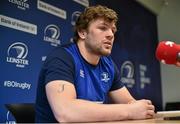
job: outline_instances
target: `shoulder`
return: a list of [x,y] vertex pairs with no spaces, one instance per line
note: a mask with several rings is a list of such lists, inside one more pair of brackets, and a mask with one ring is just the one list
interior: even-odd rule
[[74,82],[75,65],[74,61],[71,55],[67,51],[64,46],[60,46],[51,51],[46,59],[46,60],[43,65],[42,70],[43,75],[46,76],[45,81],[46,85],[49,82],[56,80],[64,80],[70,82]]
[[68,45],[64,46],[60,46],[54,49],[49,53],[47,57],[46,62],[50,61],[54,59],[67,60],[72,61],[73,60],[71,54],[70,55],[68,51],[67,53],[66,47],[67,48],[71,45]]

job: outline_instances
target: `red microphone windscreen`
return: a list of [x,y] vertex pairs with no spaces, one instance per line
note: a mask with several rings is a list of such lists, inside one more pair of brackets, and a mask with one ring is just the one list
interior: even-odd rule
[[180,52],[180,45],[178,45],[171,41],[161,41],[158,45],[157,49],[156,50],[156,58],[160,61],[165,64],[176,64],[177,60],[178,53]]

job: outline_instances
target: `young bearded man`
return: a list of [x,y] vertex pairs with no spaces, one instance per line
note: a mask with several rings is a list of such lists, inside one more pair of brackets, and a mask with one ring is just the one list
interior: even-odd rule
[[[154,107],[150,100],[135,100],[130,94],[127,89],[120,80],[120,74],[116,66],[110,56],[114,40],[114,35],[116,31],[117,15],[115,11],[104,6],[96,5],[85,9],[77,20],[75,27],[74,43],[64,46],[60,46],[50,53],[45,62],[40,73],[36,102],[36,122],[89,122],[108,121],[112,121],[134,119],[142,119],[153,118],[154,114]],[[105,104],[108,96],[114,104]]]

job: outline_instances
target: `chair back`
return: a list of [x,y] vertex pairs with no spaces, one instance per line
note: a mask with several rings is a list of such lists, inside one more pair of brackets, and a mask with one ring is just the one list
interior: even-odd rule
[[17,123],[34,123],[35,121],[35,110],[34,103],[23,103],[19,104],[5,104],[6,108],[10,111],[16,120]]

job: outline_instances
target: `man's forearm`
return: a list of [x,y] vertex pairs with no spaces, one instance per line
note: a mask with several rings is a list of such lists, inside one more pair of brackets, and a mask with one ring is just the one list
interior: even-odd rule
[[60,114],[57,114],[60,116],[56,116],[56,119],[60,122],[91,122],[104,121],[108,121],[123,120],[128,119],[128,105],[126,104],[99,104],[92,102],[89,101],[76,99],[77,100],[71,100],[73,101],[69,102],[70,101],[63,103],[63,108],[62,106]]

